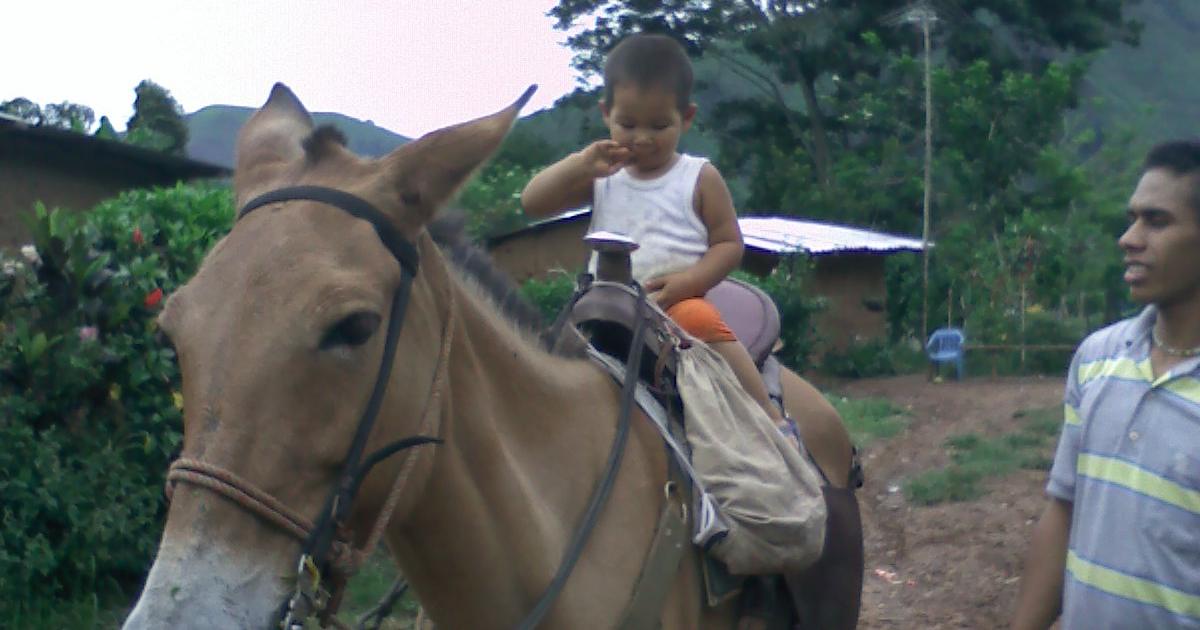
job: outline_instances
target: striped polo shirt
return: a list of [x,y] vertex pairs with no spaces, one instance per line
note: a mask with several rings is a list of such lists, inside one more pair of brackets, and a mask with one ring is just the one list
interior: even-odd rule
[[1150,364],[1151,330],[1157,313],[1152,305],[1138,315],[1092,334],[1078,347],[1070,368],[1065,395],[1065,422],[1047,487],[1049,495],[1074,503],[1064,584],[1063,626],[1064,630],[1114,628],[1200,628],[1200,358],[1189,359],[1156,379]]

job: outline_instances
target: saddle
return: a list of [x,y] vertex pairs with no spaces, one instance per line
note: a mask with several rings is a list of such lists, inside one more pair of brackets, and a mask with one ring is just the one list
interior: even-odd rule
[[[705,298],[717,308],[726,323],[745,346],[757,366],[772,398],[782,409],[781,365],[772,353],[777,348],[780,338],[780,315],[772,299],[757,287],[736,279],[725,279],[706,294]],[[597,350],[624,360],[637,318],[637,294],[631,287],[618,283],[584,281],[589,285],[564,315],[569,324],[564,331],[569,335],[578,330]],[[645,311],[649,333],[645,338],[645,361],[654,361],[657,371],[643,372],[643,379],[652,383],[674,373],[672,352],[676,345],[687,338],[675,323],[659,309],[652,308]],[[557,348],[568,342],[560,332],[554,340]]]
[[[559,349],[584,343],[622,363],[627,359],[639,315],[637,289],[625,283],[593,280],[583,275],[576,297],[564,310],[556,326],[552,346]],[[758,288],[738,280],[726,279],[705,296],[717,309],[758,366],[771,395],[782,409],[781,366],[771,354],[779,342],[780,316],[771,298]],[[729,573],[721,563],[703,553],[699,565],[705,599],[710,607],[738,597],[740,616],[764,620],[767,630],[790,628],[795,618],[787,587],[782,576],[739,576]],[[677,350],[689,347],[689,336],[659,308],[651,304],[640,309],[645,327],[640,378],[665,408],[679,411],[679,399],[673,387],[676,374]],[[688,482],[673,463],[671,477],[684,484]],[[677,436],[677,442],[686,443],[682,436]]]

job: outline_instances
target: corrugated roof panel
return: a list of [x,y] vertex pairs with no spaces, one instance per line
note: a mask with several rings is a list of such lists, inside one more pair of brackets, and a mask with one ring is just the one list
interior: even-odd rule
[[922,240],[852,227],[781,217],[745,217],[738,220],[746,246],[777,253],[795,253],[803,251],[811,255],[818,255],[844,251],[874,251],[879,252],[922,251]]
[[[838,252],[867,251],[884,253],[907,251],[919,252],[922,248],[921,240],[864,229],[785,217],[743,217],[738,220],[745,244],[749,247],[780,254],[788,254],[804,252],[810,255],[820,255]],[[551,224],[585,218],[590,214],[590,208],[585,207],[542,220],[514,232],[493,237],[491,241],[498,241],[523,231]]]

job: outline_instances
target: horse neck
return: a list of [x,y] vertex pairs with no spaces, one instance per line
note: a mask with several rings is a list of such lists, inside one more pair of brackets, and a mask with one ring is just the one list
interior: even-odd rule
[[447,272],[449,304],[438,305],[440,312],[455,312],[445,392],[442,397],[440,435],[445,442],[437,447],[419,500],[388,542],[425,606],[453,626],[474,623],[460,593],[472,593],[472,601],[485,602],[493,619],[522,614],[556,569],[575,522],[564,523],[564,515],[580,515],[603,465],[612,436],[617,412],[616,390],[611,380],[588,361],[554,356],[542,351],[531,338],[497,315],[497,307],[467,281]]

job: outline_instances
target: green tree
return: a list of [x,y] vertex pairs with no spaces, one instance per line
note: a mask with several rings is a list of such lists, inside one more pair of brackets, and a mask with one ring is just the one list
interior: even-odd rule
[[82,133],[88,133],[95,121],[95,113],[92,108],[72,102],[64,101],[57,104],[48,104],[43,107],[44,119],[43,124],[59,128],[66,129]]
[[184,153],[188,139],[188,129],[183,116],[183,110],[167,89],[147,79],[139,83],[135,90],[134,114],[128,121],[125,139],[127,142],[177,155]]
[[107,116],[101,116],[98,128],[93,135],[98,138],[112,140],[119,140],[119,136],[113,127],[110,120]]
[[[575,30],[578,23],[591,19],[593,26],[576,31],[567,42],[577,53],[575,64],[586,76],[599,73],[605,53],[621,38],[635,31],[659,31],[674,34],[696,56],[713,55],[757,88],[756,94],[735,106],[759,119],[759,125],[770,127],[770,134],[741,140],[752,144],[766,137],[788,149],[803,146],[811,180],[828,185],[832,178],[832,162],[856,130],[843,125],[840,116],[847,86],[837,79],[863,73],[878,76],[891,54],[912,49],[915,42],[901,29],[880,30],[883,23],[895,15],[895,0],[861,0],[853,2],[826,0],[671,0],[650,3],[642,0],[561,0],[551,12],[562,30]],[[937,32],[937,46],[954,60],[988,59],[994,72],[1023,66],[1036,69],[1064,50],[1083,52],[1098,50],[1114,39],[1135,42],[1139,25],[1125,19],[1123,11],[1129,0],[1048,3],[1035,0],[978,0],[969,15],[943,2],[955,27]],[[872,33],[880,47],[862,46],[866,36]],[[730,132],[724,136],[732,141],[739,136]]]
[[[577,54],[575,64],[585,75],[599,72],[604,55],[622,36],[639,31],[667,32],[683,42],[699,68],[712,63],[739,81],[735,90],[719,81],[697,83],[697,101],[709,98],[702,121],[719,139],[718,165],[732,183],[739,207],[919,233],[923,211],[924,73],[921,36],[903,24],[893,0],[663,0],[561,0],[552,12]],[[933,241],[929,321],[968,319],[991,334],[1013,329],[1023,288],[1027,305],[1056,306],[1066,293],[1104,284],[1101,274],[1071,259],[1106,237],[1096,226],[1110,219],[1096,206],[1110,204],[1089,184],[1090,168],[1080,161],[1097,150],[1064,122],[1077,101],[1090,53],[1116,41],[1136,43],[1140,27],[1124,15],[1134,0],[1047,3],[1034,0],[976,0],[967,10],[957,2],[931,0],[942,18],[934,32],[933,110],[934,114]],[[920,329],[919,267],[897,259],[889,280],[889,318],[898,337]],[[1111,163],[1133,162],[1128,150],[1113,147],[1121,155]]]
[[42,124],[44,118],[44,114],[40,106],[26,98],[19,97],[14,99],[0,103],[0,113],[7,114],[18,118],[31,125],[38,125]]
[[76,131],[82,133],[88,132],[95,121],[95,114],[91,107],[66,101],[60,103],[41,106],[23,97],[10,100],[0,103],[0,112],[17,117],[34,126],[46,126]]

